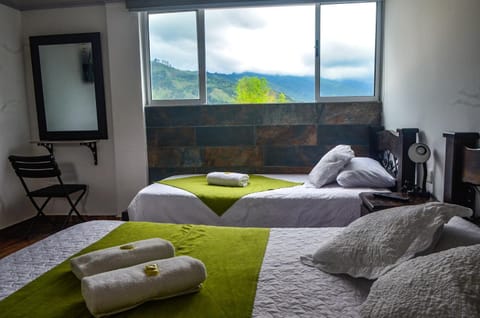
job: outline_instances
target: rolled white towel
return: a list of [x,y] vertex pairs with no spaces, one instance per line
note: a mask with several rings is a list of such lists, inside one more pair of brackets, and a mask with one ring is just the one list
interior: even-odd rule
[[83,278],[81,284],[81,290],[88,309],[93,316],[100,317],[121,312],[135,307],[151,300],[165,299],[198,291],[201,287],[201,284],[207,277],[205,265],[199,260],[188,256],[179,256],[171,258],[152,261],[130,267],[114,270]]
[[244,187],[248,185],[249,180],[249,176],[246,174],[230,172],[209,172],[206,177],[208,184],[215,185],[227,186],[238,187]]
[[88,253],[71,259],[70,262],[71,269],[77,278],[81,279],[85,277],[108,271],[130,266],[153,260],[173,257],[175,254],[175,249],[171,242],[158,238],[150,238],[152,239],[141,240]]

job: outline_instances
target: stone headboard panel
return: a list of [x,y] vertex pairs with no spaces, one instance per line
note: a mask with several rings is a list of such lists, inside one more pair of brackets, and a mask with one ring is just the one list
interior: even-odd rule
[[149,176],[150,182],[175,174],[196,173],[206,173],[214,170],[253,173],[307,173],[329,149],[338,144],[350,144],[357,154],[368,156],[370,152],[370,134],[372,127],[379,129],[381,122],[382,103],[369,102],[365,103],[324,103],[249,105],[216,105],[161,107],[149,107],[145,109]]

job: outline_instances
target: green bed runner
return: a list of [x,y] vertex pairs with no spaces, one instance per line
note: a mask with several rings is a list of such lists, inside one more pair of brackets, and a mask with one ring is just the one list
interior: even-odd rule
[[[203,261],[207,269],[207,278],[200,292],[164,300],[148,302],[136,308],[119,314],[114,317],[251,317],[258,278],[269,234],[269,229],[217,227],[197,225],[182,225],[136,222],[130,222],[122,225],[100,240],[83,250],[80,254],[133,241],[155,237],[160,237],[171,241],[176,249],[176,255],[189,255]],[[70,270],[68,260],[56,267],[0,302],[0,317],[29,317],[42,318],[91,317],[81,294],[81,283]]]
[[195,195],[213,211],[220,216],[240,198],[248,194],[276,189],[296,186],[302,184],[302,183],[293,182],[256,175],[250,175],[249,184],[245,187],[234,187],[211,185],[207,184],[206,175],[196,176],[157,181],[159,183],[179,188],[188,191]]

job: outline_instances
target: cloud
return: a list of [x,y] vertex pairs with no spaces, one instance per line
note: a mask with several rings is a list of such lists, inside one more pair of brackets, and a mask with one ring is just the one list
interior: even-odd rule
[[[213,9],[205,11],[206,49],[206,57],[207,71],[222,73],[256,72],[270,74],[295,75],[314,75],[315,58],[314,53],[315,29],[315,12],[314,5],[229,9]],[[332,78],[361,78],[373,76],[375,49],[375,23],[374,3],[366,6],[351,5],[330,5],[322,6],[321,60],[322,66],[322,77]],[[176,67],[187,70],[197,70],[196,48],[195,15],[192,11],[180,13],[151,15],[150,23],[151,45],[151,57],[166,60]]]
[[[254,11],[251,9],[237,9],[207,10],[205,14],[206,19],[207,23],[211,23],[213,25],[222,25],[225,27],[234,27],[238,28],[254,30],[261,29],[266,26],[267,23],[262,16],[262,11],[265,12],[265,8],[259,8]],[[215,32],[215,30],[210,30],[210,32]],[[222,32],[222,30],[217,30],[218,32]]]
[[321,50],[321,76],[330,79],[337,79],[348,78],[353,79],[372,78],[375,64],[375,48],[367,45],[359,46],[352,45],[351,43],[338,42],[332,41],[327,47]]

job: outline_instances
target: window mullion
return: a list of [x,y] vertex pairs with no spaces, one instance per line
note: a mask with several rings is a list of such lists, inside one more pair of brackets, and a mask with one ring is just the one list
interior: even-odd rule
[[206,87],[206,68],[205,37],[205,19],[204,10],[197,10],[197,40],[198,58],[199,80],[199,94],[201,104],[207,104]]
[[147,12],[141,12],[140,17],[141,38],[142,56],[143,60],[142,62],[142,66],[144,86],[145,90],[144,91],[144,100],[148,106],[152,104],[151,74],[150,67],[150,54],[149,37],[148,14]]
[[379,102],[381,99],[381,80],[383,71],[382,67],[383,57],[382,53],[383,39],[383,9],[382,2],[377,2],[376,21],[376,32],[375,65],[375,75],[374,73],[375,78],[374,82],[375,84],[374,92],[374,96]]
[[321,5],[317,3],[315,7],[315,100],[316,102],[320,102],[320,15]]

